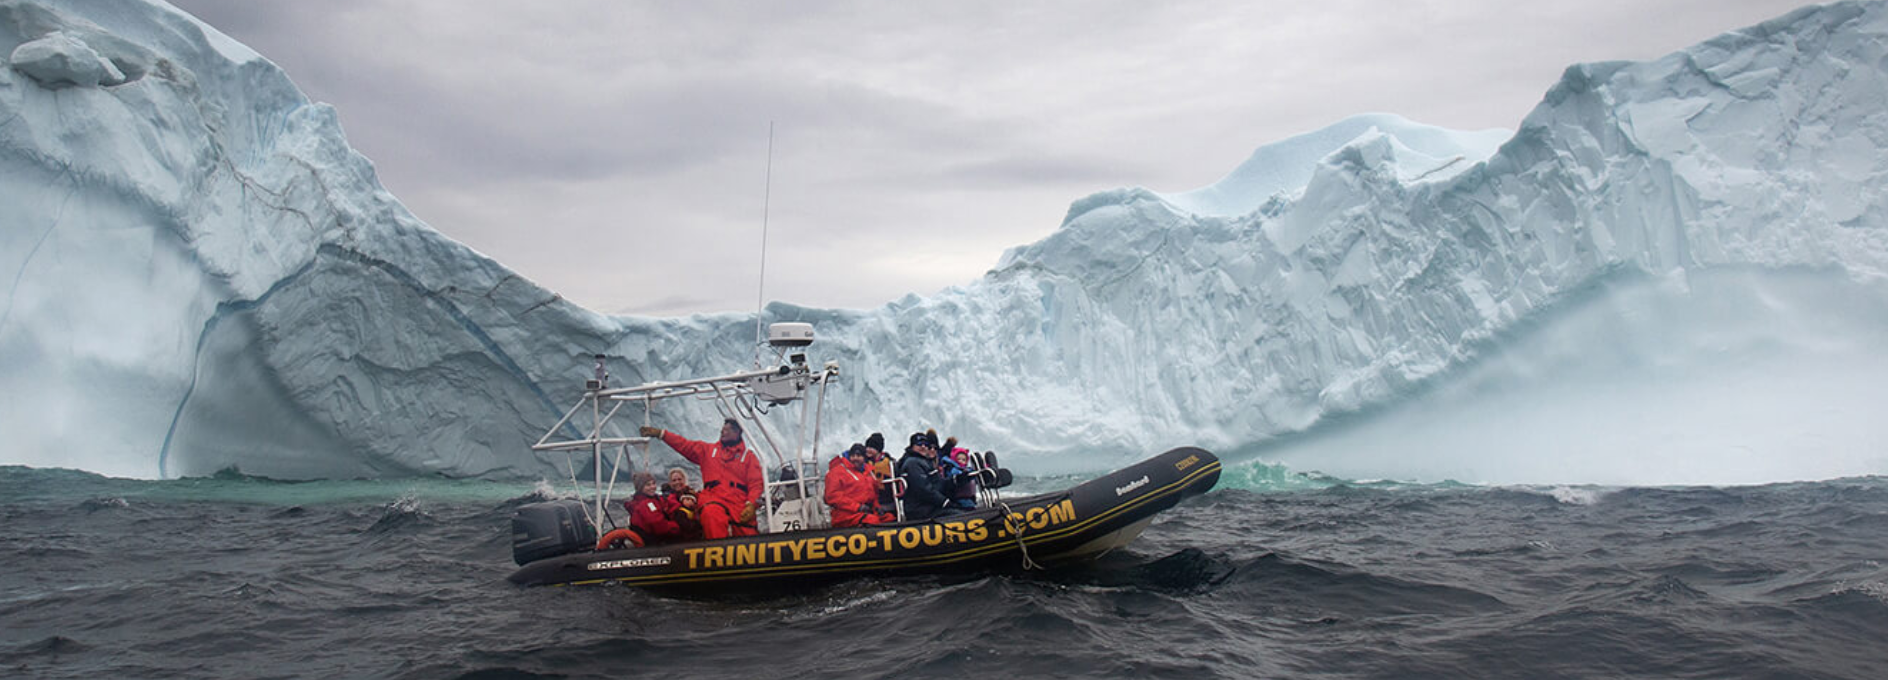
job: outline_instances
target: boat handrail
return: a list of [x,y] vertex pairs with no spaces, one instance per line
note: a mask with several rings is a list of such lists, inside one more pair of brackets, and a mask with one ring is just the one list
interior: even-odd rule
[[[711,391],[714,383],[733,382],[744,382],[755,378],[791,375],[794,371],[794,365],[784,364],[777,367],[713,377],[671,382],[651,382],[640,386],[599,390],[595,396],[620,401],[640,401],[648,399],[660,399]],[[660,390],[672,390],[684,387],[697,388],[685,393],[661,393]]]
[[535,451],[549,451],[583,449],[587,449],[597,444],[616,446],[644,444],[652,440],[644,437],[615,437],[611,438],[603,438],[561,441],[534,445],[530,448]]

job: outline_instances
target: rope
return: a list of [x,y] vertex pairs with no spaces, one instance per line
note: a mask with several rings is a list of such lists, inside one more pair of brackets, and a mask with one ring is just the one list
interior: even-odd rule
[[762,324],[764,309],[765,262],[767,247],[768,218],[770,211],[771,185],[771,170],[774,152],[774,121],[769,121],[769,137],[763,207],[763,222],[759,274],[757,284],[756,345],[754,364],[757,369],[760,365],[760,354],[759,347],[763,345]]
[[574,467],[570,453],[566,451],[566,466],[572,486],[577,492],[579,502],[579,506],[583,509],[584,515],[587,521],[591,522],[592,526],[600,526],[602,521],[597,518],[591,517],[591,510],[588,504],[582,502],[582,487],[575,478]]
[[[654,402],[646,392],[643,396],[644,418],[643,426],[650,426],[653,414]],[[650,446],[651,442],[650,438],[646,438],[641,443],[637,445],[641,452],[644,469],[651,469]]]
[[1015,536],[1022,558],[1022,565],[1025,570],[1045,570],[1040,565],[1033,561],[1023,540],[1023,533],[1027,526],[1026,522],[1014,522],[1014,515],[1007,503],[999,502],[998,506],[1002,509],[1005,525]]
[[[618,449],[612,464],[612,469],[610,479],[608,486],[604,492],[604,498],[606,502],[613,499],[613,495],[614,485],[619,475],[620,470],[624,463],[629,445],[625,445]],[[605,516],[609,516],[606,507]],[[611,517],[611,524],[614,525],[614,521]]]

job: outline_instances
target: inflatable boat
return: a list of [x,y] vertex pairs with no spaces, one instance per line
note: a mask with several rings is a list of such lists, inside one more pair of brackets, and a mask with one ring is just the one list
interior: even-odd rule
[[1185,446],[1060,492],[1023,497],[963,513],[927,520],[848,528],[816,529],[600,551],[592,550],[594,533],[583,532],[567,501],[520,508],[520,515],[572,518],[551,523],[571,528],[534,532],[538,535],[569,532],[571,553],[527,561],[510,577],[513,582],[532,585],[590,584],[614,581],[630,585],[699,590],[728,585],[743,588],[813,585],[854,576],[970,572],[1048,568],[1093,558],[1135,540],[1158,513],[1214,487],[1221,470],[1216,456],[1202,449]]
[[[647,438],[610,435],[611,423],[627,403],[647,411],[663,400],[686,396],[717,400],[719,412],[746,418],[765,434],[762,406],[824,401],[825,389],[839,374],[835,363],[812,371],[801,354],[783,354],[780,366],[713,378],[610,389],[599,357],[596,380],[587,382],[584,399],[533,447],[541,451],[580,451],[590,453],[594,489],[588,499],[556,500],[522,506],[512,516],[514,561],[521,566],[509,578],[520,585],[570,585],[614,583],[672,591],[706,593],[761,591],[818,584],[865,575],[956,574],[1052,568],[1097,557],[1136,539],[1159,512],[1213,488],[1221,472],[1218,458],[1201,448],[1179,447],[1063,491],[1010,498],[1002,494],[1012,475],[995,464],[995,454],[979,454],[969,473],[981,482],[975,509],[925,520],[841,528],[829,527],[812,452],[818,449],[817,425],[808,451],[774,451],[779,465],[769,467],[759,535],[618,548],[597,539],[626,534],[611,511],[609,495],[616,481],[603,479],[606,449],[648,447]],[[797,348],[811,342],[811,327],[804,324],[775,324],[771,331],[775,348]],[[572,424],[587,411],[592,422],[582,429]],[[620,469],[626,454],[618,456],[611,470]],[[779,438],[764,434],[760,442],[770,443]]]

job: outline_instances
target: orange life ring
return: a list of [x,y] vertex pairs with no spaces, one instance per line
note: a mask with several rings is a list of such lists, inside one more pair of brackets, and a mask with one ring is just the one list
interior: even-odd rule
[[635,547],[644,547],[644,542],[641,536],[630,528],[618,528],[607,533],[599,539],[595,549],[599,551],[609,549],[615,543],[622,541],[627,542]]

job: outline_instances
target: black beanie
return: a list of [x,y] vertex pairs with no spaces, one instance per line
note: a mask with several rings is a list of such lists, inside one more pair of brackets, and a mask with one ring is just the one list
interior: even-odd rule
[[868,448],[884,451],[885,442],[882,433],[874,432],[865,440],[865,446]]

